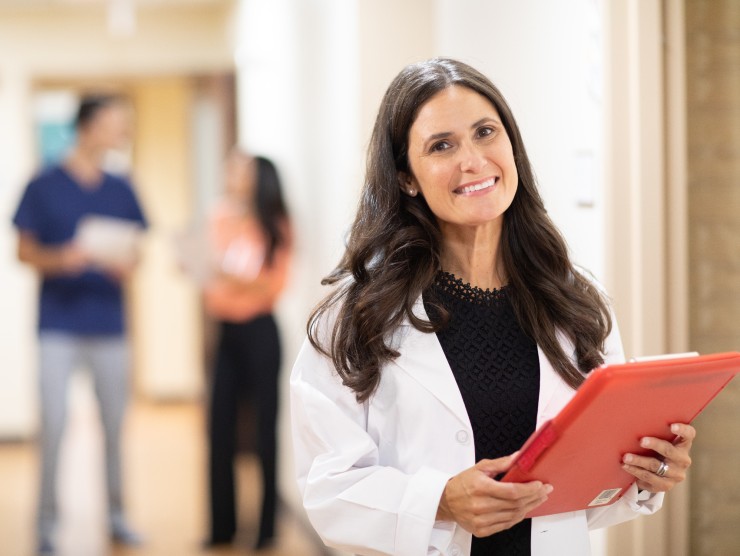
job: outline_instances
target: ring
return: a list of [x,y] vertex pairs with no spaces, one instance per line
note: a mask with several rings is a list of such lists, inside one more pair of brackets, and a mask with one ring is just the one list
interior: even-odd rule
[[669,467],[665,462],[661,462],[659,467],[655,474],[660,477],[664,477],[667,473],[669,469]]

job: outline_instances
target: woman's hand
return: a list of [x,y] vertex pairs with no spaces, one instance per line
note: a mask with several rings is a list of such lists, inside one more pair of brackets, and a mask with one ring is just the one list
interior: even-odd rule
[[636,477],[638,489],[655,493],[668,491],[685,479],[687,470],[691,464],[689,452],[696,434],[696,430],[688,424],[674,424],[670,426],[672,432],[679,437],[675,444],[668,441],[650,437],[646,437],[641,440],[641,446],[657,452],[662,458],[626,454],[623,458],[623,469]]
[[505,483],[497,481],[493,478],[510,467],[513,457],[517,454],[493,460],[482,460],[472,467],[451,478],[446,485],[441,498],[437,514],[437,520],[454,521],[477,537],[484,537],[509,528],[522,520],[527,513],[545,501],[553,486],[537,481],[526,483]]

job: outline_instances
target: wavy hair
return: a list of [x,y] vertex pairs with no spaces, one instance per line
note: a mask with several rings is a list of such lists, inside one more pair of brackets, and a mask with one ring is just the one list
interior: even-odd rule
[[[425,321],[411,310],[420,295],[431,287],[440,268],[441,235],[438,223],[423,197],[403,195],[399,183],[399,172],[411,173],[407,156],[409,131],[421,107],[437,93],[451,86],[464,86],[487,98],[497,110],[511,142],[519,179],[516,195],[504,215],[500,251],[509,285],[510,298],[520,326],[541,348],[560,376],[574,389],[584,381],[584,374],[603,363],[604,342],[612,328],[609,307],[601,292],[572,265],[564,239],[547,215],[516,121],[502,94],[486,77],[472,67],[454,59],[438,58],[407,66],[392,81],[381,102],[368,149],[365,180],[357,212],[343,257],[336,268],[321,283],[336,287],[313,311],[308,321],[309,340],[316,349],[330,357],[344,384],[353,390],[359,403],[368,399],[378,386],[383,365],[400,355],[392,342],[393,331],[406,319],[418,330],[429,333],[439,330],[450,316],[438,305],[435,318]],[[560,331],[574,342],[576,366],[557,339]],[[336,317],[327,337],[320,333],[318,324],[332,312]]]

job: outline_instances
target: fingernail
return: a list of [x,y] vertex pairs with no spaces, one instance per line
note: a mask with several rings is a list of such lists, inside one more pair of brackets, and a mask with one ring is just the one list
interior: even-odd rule
[[646,447],[648,447],[650,443],[649,440],[650,439],[644,438],[640,441],[641,446]]
[[626,454],[623,459],[624,463],[631,463],[633,460],[633,456],[630,454]]
[[554,489],[554,488],[551,484],[547,484],[546,486],[545,484],[545,493],[549,495]]
[[678,434],[680,430],[680,428],[678,424],[675,424],[671,425],[671,430],[674,434]]

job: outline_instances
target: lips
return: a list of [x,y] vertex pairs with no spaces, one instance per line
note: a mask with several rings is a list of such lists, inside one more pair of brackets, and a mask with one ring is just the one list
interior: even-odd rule
[[497,183],[498,179],[497,177],[492,177],[479,182],[463,186],[458,188],[454,190],[454,193],[459,194],[467,194],[491,188]]

